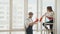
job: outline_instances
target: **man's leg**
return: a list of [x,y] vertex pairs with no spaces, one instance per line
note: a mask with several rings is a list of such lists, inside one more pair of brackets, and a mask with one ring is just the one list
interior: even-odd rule
[[26,34],[33,34],[33,31],[31,27],[28,27],[26,30]]
[[32,34],[32,31],[28,29],[27,31],[26,29],[26,34]]

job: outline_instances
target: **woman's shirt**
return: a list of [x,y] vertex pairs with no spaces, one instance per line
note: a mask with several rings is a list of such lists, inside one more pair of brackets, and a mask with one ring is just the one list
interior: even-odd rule
[[44,16],[46,16],[49,20],[53,20],[54,14],[53,10],[52,12],[46,12]]
[[32,18],[27,18],[25,21],[25,27],[28,28],[30,23],[34,22],[33,21]]

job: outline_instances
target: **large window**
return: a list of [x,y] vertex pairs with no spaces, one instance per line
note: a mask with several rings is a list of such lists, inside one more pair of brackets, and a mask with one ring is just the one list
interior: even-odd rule
[[[20,33],[25,34],[24,25],[24,20],[28,14],[28,12],[33,12],[34,14],[32,20],[33,18],[33,21],[37,18],[41,19],[39,18],[43,15],[44,15],[45,12],[47,12],[47,8],[46,10],[47,6],[52,6],[54,13],[55,11],[55,0],[0,0],[0,34],[22,34]],[[46,29],[42,26],[43,25],[41,24],[45,22],[45,17],[44,17],[42,23],[41,22],[39,22],[33,26],[33,34],[42,34],[40,33],[44,34],[45,31],[45,34],[46,34],[46,31],[43,30]],[[46,21],[48,20],[47,18]],[[41,33],[41,31],[42,31],[42,32]]]

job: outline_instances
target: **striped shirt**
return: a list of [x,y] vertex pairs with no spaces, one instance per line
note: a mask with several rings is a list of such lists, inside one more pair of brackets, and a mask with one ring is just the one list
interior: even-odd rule
[[29,24],[33,22],[32,18],[27,18],[25,21],[25,27],[28,28]]

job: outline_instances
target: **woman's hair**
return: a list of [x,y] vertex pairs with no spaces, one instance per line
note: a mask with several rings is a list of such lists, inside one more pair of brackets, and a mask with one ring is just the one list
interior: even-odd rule
[[47,10],[52,11],[53,11],[51,6],[49,6],[48,5]]

